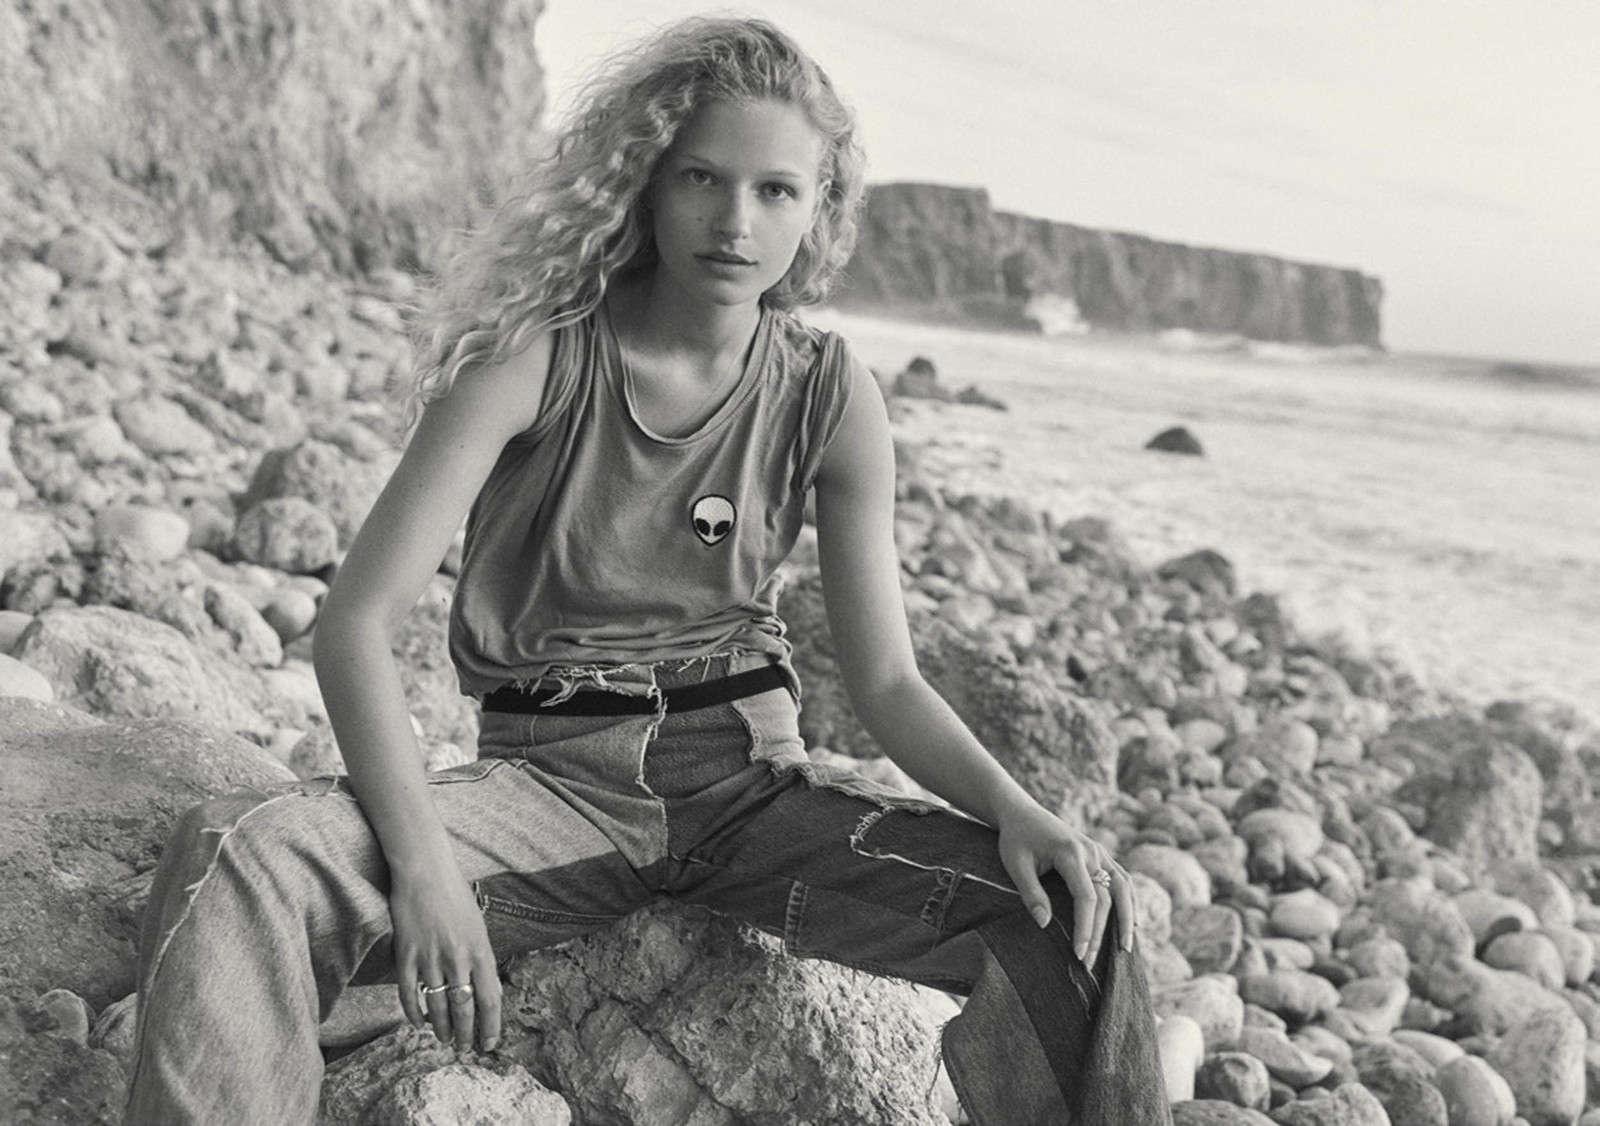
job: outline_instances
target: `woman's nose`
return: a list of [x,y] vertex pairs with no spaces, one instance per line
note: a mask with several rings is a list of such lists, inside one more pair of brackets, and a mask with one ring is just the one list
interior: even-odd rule
[[730,191],[722,198],[716,217],[717,234],[729,237],[743,237],[749,233],[750,209],[749,204],[742,192]]

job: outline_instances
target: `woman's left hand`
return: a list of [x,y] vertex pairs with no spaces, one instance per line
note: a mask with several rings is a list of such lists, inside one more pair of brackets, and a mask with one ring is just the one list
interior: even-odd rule
[[[1002,861],[1035,921],[1042,927],[1051,922],[1051,904],[1039,877],[1052,869],[1063,879],[1075,903],[1073,947],[1079,959],[1092,968],[1101,948],[1111,908],[1115,906],[1123,950],[1132,950],[1135,920],[1133,892],[1129,875],[1102,845],[1072,829],[1035,802],[1011,807],[999,822],[999,848]],[[1109,881],[1094,878],[1099,871],[1109,874]]]

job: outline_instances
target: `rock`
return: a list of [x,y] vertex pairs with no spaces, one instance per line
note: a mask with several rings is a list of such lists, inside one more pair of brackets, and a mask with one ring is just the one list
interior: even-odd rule
[[40,996],[37,1002],[38,1006],[49,1014],[54,1022],[53,1035],[62,1036],[87,1048],[92,1015],[83,999],[69,990],[53,989]]
[[1391,1120],[1380,1102],[1372,1093],[1359,1083],[1344,1083],[1335,1089],[1330,1096],[1311,1100],[1298,1100],[1272,1111],[1271,1118],[1282,1126],[1391,1126]]
[[159,563],[177,559],[186,549],[190,530],[188,521],[178,514],[161,509],[135,505],[123,505],[104,509],[95,517],[95,538],[97,550],[103,553],[115,551],[131,557]]
[[1404,978],[1357,978],[1339,988],[1340,1007],[1332,1016],[1348,1023],[1348,1031],[1367,1039],[1386,1036],[1398,1028],[1411,993]]
[[391,455],[377,456],[370,460],[352,458],[330,443],[310,439],[288,451],[274,451],[263,458],[239,507],[245,512],[264,499],[298,496],[331,518],[338,532],[340,547],[348,547],[388,479],[398,458]]
[[1322,828],[1316,819],[1301,812],[1280,808],[1264,808],[1251,811],[1241,818],[1236,827],[1239,836],[1253,846],[1267,839],[1277,838],[1286,855],[1310,860],[1323,848],[1325,837]]
[[122,1121],[126,1079],[116,1059],[108,1052],[83,1046],[76,1037],[59,1035],[56,1013],[42,1006],[24,991],[21,995],[0,993],[0,1106],[8,1123],[68,1123],[85,1126],[114,1126]]
[[1184,956],[1196,974],[1229,971],[1238,958],[1243,940],[1243,927],[1239,912],[1231,907],[1209,903],[1174,909],[1171,918],[1171,942]]
[[1360,1081],[1382,1104],[1391,1121],[1412,1126],[1449,1126],[1445,1098],[1432,1082],[1434,1068],[1413,1051],[1397,1043],[1379,1041],[1356,1050],[1352,1059]]
[[1445,1101],[1450,1126],[1509,1126],[1516,1113],[1516,1103],[1512,1090],[1503,1077],[1485,1060],[1477,1056],[1464,1055],[1440,1066],[1433,1079]]
[[1381,880],[1370,888],[1368,897],[1374,918],[1385,926],[1389,933],[1403,944],[1413,962],[1423,966],[1440,959],[1452,957],[1471,958],[1474,948],[1472,933],[1453,902],[1419,878],[1395,879]]
[[37,989],[66,987],[98,1009],[133,992],[134,939],[150,875],[178,815],[201,799],[246,785],[264,785],[291,777],[254,745],[198,723],[154,721],[106,724],[73,710],[20,700],[0,700],[0,877],[0,979]]
[[1385,977],[1403,980],[1408,978],[1411,968],[1410,959],[1403,944],[1387,935],[1377,935],[1358,942],[1350,947],[1346,957],[1348,964],[1359,974],[1369,977]]
[[281,666],[284,658],[282,643],[278,635],[246,597],[233,587],[213,582],[206,589],[204,600],[205,609],[217,626],[229,638],[233,650],[244,663],[255,668],[269,669]]
[[1195,1077],[1195,1093],[1199,1098],[1219,1100],[1240,1106],[1265,1111],[1269,1105],[1270,1080],[1266,1065],[1254,1056],[1240,1052],[1219,1052],[1207,1057],[1201,1065]]
[[1588,932],[1571,926],[1552,925],[1543,929],[1542,933],[1554,943],[1561,955],[1565,981],[1568,986],[1576,987],[1589,980],[1595,970],[1596,958],[1595,941]]
[[1246,1002],[1258,1005],[1281,1016],[1292,1025],[1306,1024],[1324,1017],[1340,1005],[1340,993],[1327,979],[1303,970],[1279,969],[1264,975],[1255,975],[1239,979],[1240,995]]
[[113,414],[127,439],[147,455],[154,457],[170,455],[198,455],[212,452],[216,446],[216,440],[212,433],[177,402],[159,395],[152,394],[119,402],[113,405]]
[[1211,549],[1203,549],[1174,559],[1159,566],[1156,571],[1158,578],[1182,581],[1203,595],[1219,598],[1231,598],[1236,593],[1237,585],[1233,564],[1225,556]]
[[1278,1079],[1296,1090],[1321,1081],[1334,1068],[1331,1061],[1311,1054],[1292,1042],[1284,1032],[1274,1029],[1255,1027],[1244,1027],[1238,1039],[1238,1048],[1262,1061],[1273,1078]]
[[1584,1025],[1568,1010],[1552,1009],[1535,1013],[1507,1031],[1487,1057],[1488,1063],[1505,1079],[1514,1096],[1517,1112],[1533,1126],[1568,1126],[1585,1109],[1586,1083],[1584,1047],[1586,1039]]
[[1162,431],[1150,439],[1145,445],[1145,449],[1191,456],[1204,456],[1204,449],[1198,439],[1185,427],[1177,426]]
[[1173,1126],[1268,1126],[1274,1121],[1256,1109],[1240,1106],[1228,1101],[1202,1098],[1172,1105]]
[[37,671],[13,657],[0,652],[0,697],[20,697],[50,704],[54,699],[54,688],[48,679]]
[[895,376],[892,386],[893,394],[903,397],[939,401],[951,401],[952,395],[949,389],[939,384],[936,366],[924,356],[916,356],[908,363],[907,367]]
[[1552,939],[1543,933],[1532,931],[1518,931],[1500,935],[1488,943],[1482,954],[1482,961],[1490,966],[1523,974],[1549,989],[1561,989],[1566,981],[1566,971],[1561,952]]
[[1560,1009],[1570,1014],[1572,1010],[1561,997],[1520,974],[1494,969],[1472,958],[1454,955],[1426,965],[1422,974],[1422,991],[1429,1000],[1452,1011],[1473,1032],[1499,1036],[1541,1010]]
[[1571,891],[1556,874],[1548,870],[1536,860],[1502,857],[1491,861],[1488,874],[1496,891],[1520,900],[1533,910],[1542,927],[1567,927],[1575,924],[1576,908]]
[[1210,904],[1211,898],[1210,877],[1198,860],[1186,851],[1175,847],[1155,844],[1140,844],[1121,857],[1122,865],[1131,872],[1140,872],[1162,886],[1168,893],[1174,910],[1181,908]]
[[1208,1052],[1231,1048],[1237,1041],[1244,1022],[1244,1006],[1236,979],[1220,973],[1211,973],[1198,976],[1190,981],[1163,986],[1152,991],[1153,1009],[1159,1018],[1178,1013],[1191,1017],[1200,1025]]
[[308,574],[322,570],[335,560],[338,552],[338,531],[328,514],[301,496],[268,497],[242,513],[234,532],[233,545],[239,557],[250,562],[295,574]]
[[1436,1069],[1462,1056],[1464,1052],[1460,1045],[1443,1037],[1424,1032],[1407,1029],[1397,1029],[1391,1035],[1392,1040],[1410,1049]]
[[[1318,741],[1317,732],[1309,723],[1280,715],[1267,720],[1256,730],[1242,735],[1224,748],[1223,753],[1229,760],[1253,757],[1261,762],[1272,776],[1285,779],[1305,779],[1316,764]],[[1315,846],[1303,854],[1315,853]]]
[[1482,946],[1498,935],[1518,930],[1533,930],[1539,926],[1539,920],[1533,909],[1515,898],[1482,887],[1471,887],[1451,897],[1472,932],[1475,944]]
[[1524,751],[1498,737],[1491,727],[1458,717],[1403,727],[1384,736],[1391,748],[1409,733],[1417,739],[1404,752],[1418,767],[1418,772],[1397,791],[1398,800],[1417,803],[1426,810],[1426,836],[1477,869],[1498,857],[1532,859],[1538,856],[1537,831],[1542,808],[1544,785],[1536,764]]
[[403,1027],[335,1061],[325,1070],[319,1126],[357,1126],[377,1122],[408,1126],[444,1126],[457,1123],[510,1124],[517,1126],[567,1126],[572,1120],[567,1102],[536,1081],[525,1068],[507,1058],[469,1054],[462,1061],[453,1048],[439,1043],[429,1031]]
[[134,1050],[137,1013],[137,994],[130,994],[105,1007],[95,1020],[89,1034],[88,1046],[105,1050],[115,1057],[126,1071],[130,1068]]
[[637,913],[607,931],[513,959],[507,969],[505,1057],[527,1060],[538,1078],[563,1092],[579,1119],[610,1121],[835,1121],[933,1126],[944,1119],[935,1105],[936,1032],[910,986],[861,975],[826,962],[786,958],[765,941],[755,941],[733,923],[690,909],[664,907]]
[[316,620],[319,610],[316,598],[307,592],[291,588],[281,588],[275,592],[260,612],[263,618],[285,644],[303,636],[310,631]]
[[1174,1103],[1193,1099],[1196,1093],[1196,1072],[1205,1054],[1204,1038],[1200,1026],[1192,1018],[1176,1012],[1160,1020],[1157,1030],[1158,1048],[1168,1101]]
[[1279,935],[1306,940],[1330,938],[1339,927],[1340,913],[1336,905],[1310,887],[1278,896],[1273,903],[1269,918],[1272,929]]
[[150,718],[191,719],[243,734],[266,735],[272,726],[264,711],[271,706],[259,682],[245,670],[206,656],[172,627],[107,605],[45,611],[22,643],[20,657],[50,680],[60,700],[106,718],[129,719]]

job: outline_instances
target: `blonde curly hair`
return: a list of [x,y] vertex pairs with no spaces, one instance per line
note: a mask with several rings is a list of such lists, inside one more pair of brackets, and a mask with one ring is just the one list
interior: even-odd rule
[[462,375],[517,353],[540,334],[578,321],[596,309],[612,280],[645,272],[657,261],[645,192],[680,128],[699,107],[715,102],[779,101],[799,108],[824,139],[819,213],[784,277],[762,296],[765,302],[784,309],[821,300],[854,247],[865,188],[865,156],[857,138],[855,115],[840,101],[824,71],[793,40],[765,20],[692,18],[669,26],[614,58],[587,84],[549,153],[532,167],[525,188],[507,198],[451,258],[412,321],[416,358],[406,402],[406,428],[412,428],[426,405],[444,396]]

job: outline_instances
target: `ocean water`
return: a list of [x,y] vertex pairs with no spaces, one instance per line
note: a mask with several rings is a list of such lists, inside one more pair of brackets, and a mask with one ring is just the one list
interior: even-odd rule
[[[1025,336],[892,321],[822,310],[809,315],[813,322],[842,331],[874,370],[892,375],[918,354],[935,362],[941,382],[956,389],[973,383],[1010,404],[1007,413],[960,405],[911,403],[896,425],[906,437],[929,443],[929,458],[958,490],[1024,495],[1061,517],[1095,514],[1111,518],[1147,564],[1206,546],[1234,560],[1244,589],[1278,593],[1307,631],[1337,635],[1360,652],[1391,652],[1428,683],[1481,704],[1508,697],[1551,696],[1600,715],[1600,371],[1556,371],[1475,359],[1396,355],[1355,356],[1291,348],[1209,351],[1193,340]],[[1150,437],[1173,424],[1188,427],[1206,448],[1204,459],[1143,450]]]

